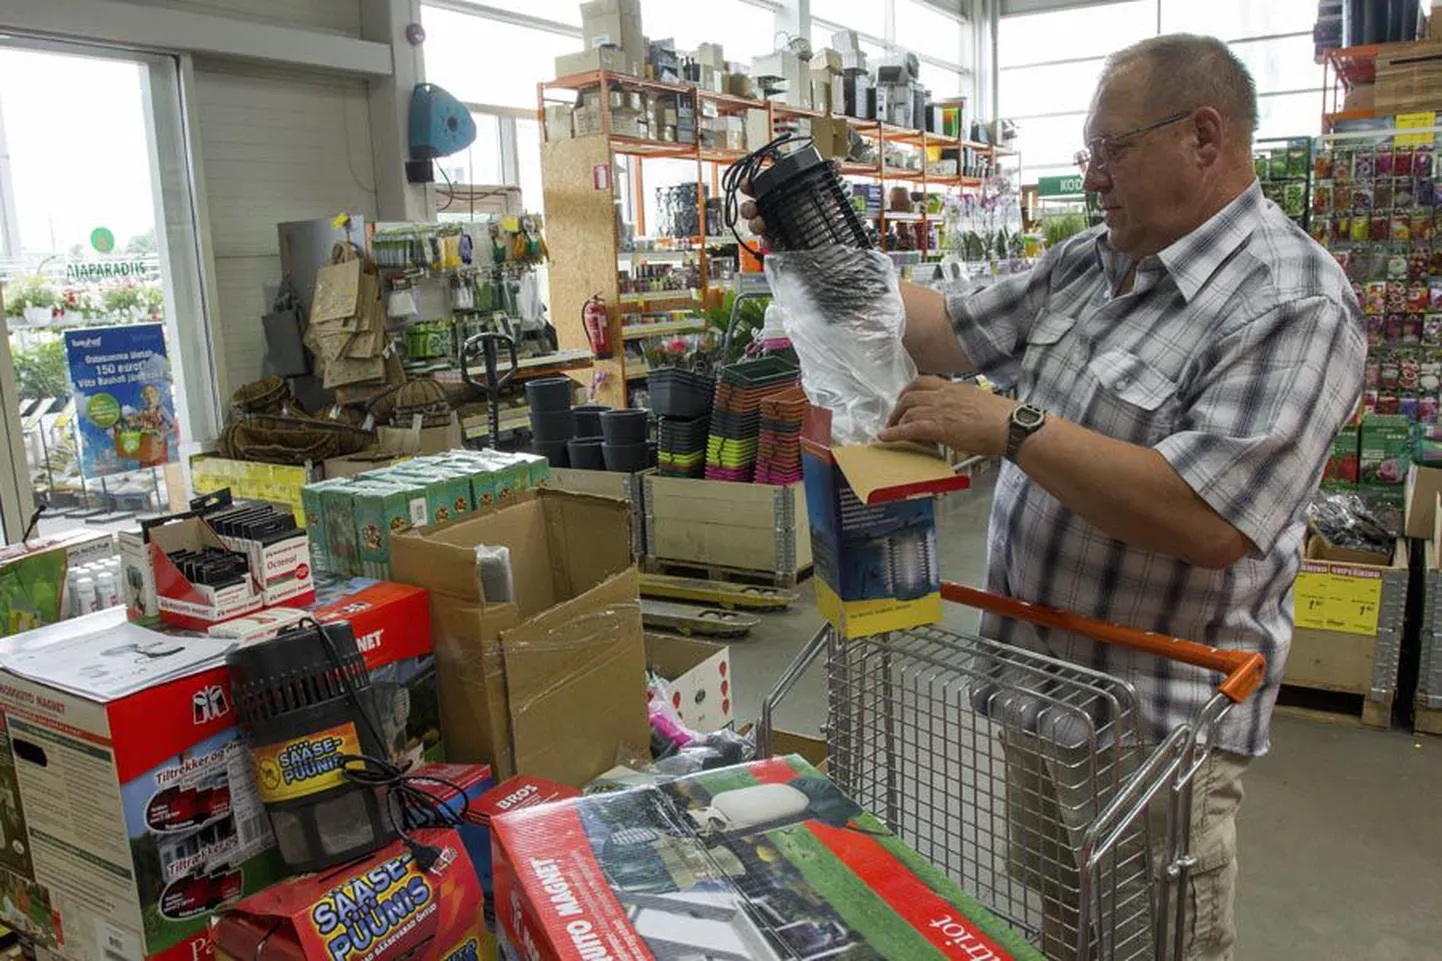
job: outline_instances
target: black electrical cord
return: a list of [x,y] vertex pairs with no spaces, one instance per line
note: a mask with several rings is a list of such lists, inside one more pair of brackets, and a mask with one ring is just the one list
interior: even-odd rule
[[786,132],[729,166],[723,176],[722,185],[724,193],[723,222],[731,231],[738,243],[755,256],[760,257],[759,251],[741,239],[737,227],[740,203],[739,196],[742,186],[749,186],[768,162],[773,162],[781,156],[780,148],[790,143],[804,146],[813,142],[813,138]]
[[[365,755],[340,755],[342,771],[348,781],[376,790],[385,789],[386,811],[392,828],[407,846],[421,870],[428,872],[443,853],[435,847],[416,840],[409,831],[425,825],[456,827],[464,821],[469,809],[469,800],[463,789],[449,780],[429,775],[413,775],[388,760]],[[385,743],[343,667],[343,661],[331,638],[322,625],[311,617],[297,621],[296,628],[302,628],[308,624],[317,631],[334,666],[340,684],[376,744]],[[454,790],[460,803],[459,810],[420,789],[420,783],[435,783],[447,786]]]
[[48,505],[42,503],[36,507],[20,540],[21,545],[27,542],[35,532],[39,521],[42,515],[47,509]]

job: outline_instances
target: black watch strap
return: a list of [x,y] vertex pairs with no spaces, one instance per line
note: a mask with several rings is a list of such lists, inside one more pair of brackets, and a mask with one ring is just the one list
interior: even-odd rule
[[1009,423],[1007,448],[1004,457],[1014,462],[1024,441],[1044,425],[1047,415],[1042,409],[1028,404],[1022,404],[1013,410]]

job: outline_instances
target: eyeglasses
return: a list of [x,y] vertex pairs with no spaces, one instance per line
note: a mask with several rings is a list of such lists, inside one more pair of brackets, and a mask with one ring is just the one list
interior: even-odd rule
[[1076,152],[1073,159],[1084,174],[1089,167],[1104,172],[1114,158],[1113,151],[1126,142],[1144,134],[1181,121],[1191,116],[1191,110],[1173,114],[1151,123],[1116,134],[1094,138],[1087,142],[1086,148]]

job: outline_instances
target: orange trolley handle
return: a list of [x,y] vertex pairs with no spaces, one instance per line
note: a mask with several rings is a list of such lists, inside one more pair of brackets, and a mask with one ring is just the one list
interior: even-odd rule
[[1224,674],[1225,678],[1218,687],[1218,692],[1234,703],[1242,703],[1255,692],[1265,677],[1266,658],[1258,652],[1229,651],[1166,635],[1096,620],[1076,613],[1043,606],[952,582],[942,582],[941,593],[944,599],[1009,618],[1082,635],[1103,643],[1111,644]]

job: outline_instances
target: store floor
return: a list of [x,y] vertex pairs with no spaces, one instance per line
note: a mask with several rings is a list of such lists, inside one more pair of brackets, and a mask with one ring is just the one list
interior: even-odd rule
[[[1417,739],[1404,732],[1379,733],[1341,724],[1279,716],[1273,724],[1273,750],[1249,770],[1239,823],[1241,872],[1238,897],[1239,958],[1273,961],[1405,961],[1438,956],[1442,938],[1442,916],[1434,908],[1442,899],[1442,739]],[[809,580],[801,587],[802,602],[786,613],[766,615],[761,629],[731,646],[739,719],[757,718],[763,698],[819,624]],[[982,574],[990,484],[945,499],[940,524],[942,570],[948,578],[976,584]],[[815,734],[825,716],[825,690],[820,671],[813,670],[777,711],[778,728]],[[974,628],[976,618],[961,610],[948,613],[948,622],[960,629]]]

